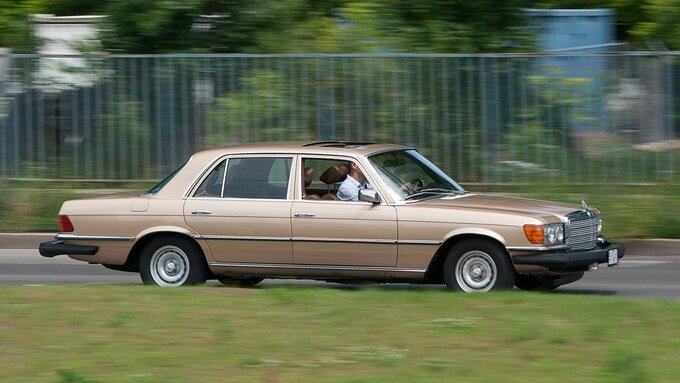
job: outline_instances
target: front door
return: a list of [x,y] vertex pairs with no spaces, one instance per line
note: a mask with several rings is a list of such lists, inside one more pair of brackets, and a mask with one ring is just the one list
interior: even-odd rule
[[315,265],[368,266],[395,267],[397,262],[397,224],[395,207],[386,205],[359,201],[346,201],[338,200],[337,193],[345,175],[337,168],[350,165],[351,159],[339,158],[303,158],[300,167],[300,178],[297,183],[302,187],[299,198],[293,202],[291,216],[294,260],[296,264]]

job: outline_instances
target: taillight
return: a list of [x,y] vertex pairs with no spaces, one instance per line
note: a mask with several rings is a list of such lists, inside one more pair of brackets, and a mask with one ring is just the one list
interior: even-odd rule
[[59,231],[62,232],[73,232],[74,230],[73,224],[67,215],[59,215],[57,219],[58,227]]

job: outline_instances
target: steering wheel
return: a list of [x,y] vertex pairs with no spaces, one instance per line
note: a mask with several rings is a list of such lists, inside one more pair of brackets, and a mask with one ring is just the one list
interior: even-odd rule
[[423,180],[418,178],[415,178],[411,180],[411,181],[403,183],[400,188],[403,191],[407,192],[409,195],[414,194],[418,192],[423,189],[424,185],[424,181]]

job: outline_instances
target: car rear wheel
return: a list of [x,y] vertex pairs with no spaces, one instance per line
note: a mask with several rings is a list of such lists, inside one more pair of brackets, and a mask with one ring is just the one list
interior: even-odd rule
[[234,287],[236,286],[245,288],[252,287],[263,281],[264,278],[257,277],[239,278],[221,277],[217,280],[226,286]]
[[495,290],[511,289],[513,285],[515,273],[509,258],[503,249],[491,242],[477,239],[461,241],[451,249],[444,264],[444,281],[449,289],[466,292],[485,292]]
[[201,284],[207,280],[207,267],[200,248],[188,239],[177,237],[161,237],[152,240],[145,246],[140,258],[140,275],[144,284],[154,284],[164,287],[174,287]]

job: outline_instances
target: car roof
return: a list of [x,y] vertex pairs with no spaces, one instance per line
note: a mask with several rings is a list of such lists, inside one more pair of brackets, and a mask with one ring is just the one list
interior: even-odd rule
[[291,154],[314,155],[337,155],[366,156],[376,153],[395,150],[408,149],[406,146],[390,144],[380,144],[365,142],[321,141],[304,142],[300,141],[288,142],[261,142],[233,145],[215,149],[201,151],[194,154],[191,158],[178,172],[156,195],[160,197],[172,195],[178,195],[185,192],[192,182],[203,173],[212,162],[218,158],[227,155],[252,154]]
[[278,142],[257,142],[253,143],[232,145],[220,148],[203,151],[195,154],[197,156],[204,157],[202,156],[213,157],[228,154],[246,154],[271,153],[276,154],[280,153],[293,154],[319,154],[338,155],[351,154],[364,156],[379,152],[409,148],[405,146],[393,144],[382,144],[369,142],[349,141],[280,141]]

